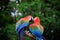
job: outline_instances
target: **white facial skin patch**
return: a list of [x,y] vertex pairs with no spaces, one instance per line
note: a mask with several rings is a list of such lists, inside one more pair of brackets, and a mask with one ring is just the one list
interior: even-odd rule
[[33,17],[29,16],[28,18],[30,22],[31,18],[33,21]]

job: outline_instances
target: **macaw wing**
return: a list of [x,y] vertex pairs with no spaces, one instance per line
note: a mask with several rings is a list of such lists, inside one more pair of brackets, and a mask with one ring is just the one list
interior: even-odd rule
[[36,26],[32,27],[34,28],[29,27],[30,32],[34,35],[38,37],[39,37],[43,34],[41,30],[42,29],[40,29]]
[[42,40],[42,36],[43,32],[42,34],[41,29],[37,28],[33,29],[35,28],[29,28],[30,32],[36,37],[36,40]]
[[28,26],[30,24],[28,23],[22,23],[24,24],[19,24],[16,29],[17,33],[18,32],[23,28]]

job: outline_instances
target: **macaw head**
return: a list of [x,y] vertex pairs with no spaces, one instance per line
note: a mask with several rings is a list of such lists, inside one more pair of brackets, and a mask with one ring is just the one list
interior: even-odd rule
[[30,14],[29,16],[24,17],[24,20],[28,22],[30,22],[34,19],[33,18]]
[[40,21],[39,17],[35,17],[34,19],[34,23],[40,23]]
[[34,19],[34,23],[39,25],[42,31],[43,33],[44,31],[44,29],[40,22],[40,21],[39,17],[35,17]]

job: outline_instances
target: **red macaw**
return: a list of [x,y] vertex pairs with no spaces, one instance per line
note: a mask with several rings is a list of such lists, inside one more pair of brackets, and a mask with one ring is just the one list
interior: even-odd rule
[[32,18],[32,16],[30,15],[28,16],[27,16],[23,18],[20,19],[16,24],[16,30],[19,34],[20,38],[18,39],[23,40],[24,30],[25,27],[28,27],[29,23],[29,22]]
[[35,17],[34,19],[34,23],[32,24],[30,24],[29,29],[32,34],[36,37],[36,40],[41,40],[42,39],[42,35],[44,31],[44,29],[42,25],[41,26],[39,17]]

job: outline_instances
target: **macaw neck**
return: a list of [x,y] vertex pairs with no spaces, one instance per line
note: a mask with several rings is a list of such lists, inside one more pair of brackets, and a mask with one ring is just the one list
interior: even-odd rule
[[36,24],[40,24],[40,21],[39,20],[35,20],[34,23]]
[[40,23],[38,22],[34,22],[34,24],[36,24],[40,25]]

